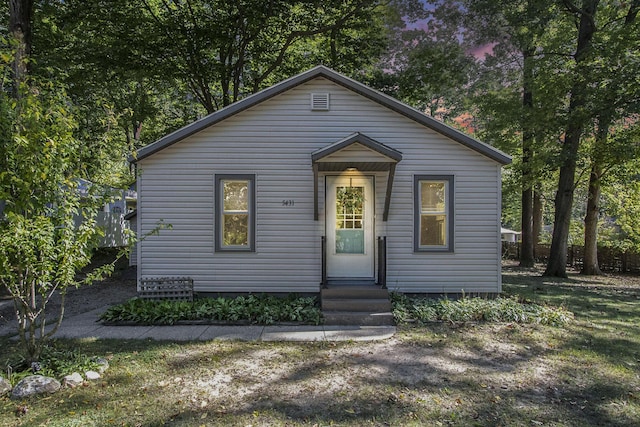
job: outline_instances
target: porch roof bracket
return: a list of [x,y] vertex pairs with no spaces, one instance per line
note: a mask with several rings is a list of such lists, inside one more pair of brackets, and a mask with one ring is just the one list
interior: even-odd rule
[[387,186],[386,191],[384,208],[383,215],[383,222],[387,222],[389,214],[391,194],[392,194],[392,189],[396,167],[396,163],[391,163],[388,174]]

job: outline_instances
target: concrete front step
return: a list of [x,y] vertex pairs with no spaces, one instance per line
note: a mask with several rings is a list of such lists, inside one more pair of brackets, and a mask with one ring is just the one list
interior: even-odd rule
[[350,325],[373,326],[389,326],[394,324],[388,290],[371,285],[338,286],[321,289],[321,304],[326,325]]
[[389,293],[387,289],[383,289],[375,286],[347,286],[343,287],[335,287],[325,288],[321,290],[321,299],[379,299],[389,299]]
[[392,313],[390,312],[378,312],[372,313],[341,311],[323,311],[324,321],[324,325],[349,325],[372,326],[390,326],[395,325]]
[[377,299],[371,298],[322,298],[322,309],[325,311],[339,311],[362,312],[370,313],[379,312],[391,312],[391,304],[388,298],[384,299],[384,298]]

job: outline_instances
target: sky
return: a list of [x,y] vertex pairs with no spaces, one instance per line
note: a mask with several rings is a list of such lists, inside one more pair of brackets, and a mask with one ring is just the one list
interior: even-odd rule
[[[466,52],[472,55],[479,60],[484,60],[486,55],[493,53],[493,48],[496,44],[486,44],[474,48]],[[420,30],[427,31],[429,28],[430,18],[425,19],[412,22],[407,22],[406,26],[407,30]],[[432,10],[436,7],[434,3],[425,0],[421,0],[427,10]],[[462,36],[460,36],[461,41]]]

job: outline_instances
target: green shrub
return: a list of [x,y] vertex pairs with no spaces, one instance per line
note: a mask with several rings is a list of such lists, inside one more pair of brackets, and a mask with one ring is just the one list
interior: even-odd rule
[[98,370],[100,367],[95,358],[80,352],[76,349],[71,349],[64,346],[56,344],[45,347],[40,359],[40,364],[43,370],[37,373],[49,376],[61,378],[74,372],[79,372],[83,373],[89,370]]
[[290,321],[303,323],[320,324],[322,317],[315,297],[307,297],[303,298],[292,295],[283,298],[267,295],[250,295],[233,298],[222,297],[197,299],[193,302],[171,301],[157,301],[134,298],[122,304],[110,307],[107,311],[100,316],[101,320],[112,322],[131,322],[141,324],[170,325],[183,320],[202,320],[232,322],[245,322],[268,325],[273,323]]
[[64,376],[69,375],[75,372],[83,373],[89,370],[98,370],[101,366],[94,358],[82,353],[76,349],[71,349],[56,342],[48,342],[42,349],[39,361],[31,365],[27,359],[18,354],[4,362],[3,370],[12,385],[15,386],[21,379],[34,374],[44,375],[62,380]]
[[563,325],[573,319],[573,314],[563,308],[546,306],[528,302],[519,302],[516,297],[488,299],[464,297],[458,300],[421,298],[411,298],[399,293],[392,293],[392,308],[395,321],[400,324],[411,322],[426,323],[436,321],[461,322],[476,321],[499,322],[535,323],[557,326]]

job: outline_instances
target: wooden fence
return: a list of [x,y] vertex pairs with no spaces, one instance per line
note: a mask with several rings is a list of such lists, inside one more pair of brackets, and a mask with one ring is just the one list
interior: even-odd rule
[[[632,251],[624,251],[617,249],[605,247],[598,247],[598,263],[601,270],[605,272],[615,272],[640,274],[640,253]],[[580,270],[583,265],[583,246],[573,245],[568,248],[567,259],[567,265]],[[519,259],[520,249],[520,243],[506,242],[502,242],[502,253],[504,259]],[[550,244],[538,244],[534,249],[534,257],[537,262],[547,263],[550,253]]]

